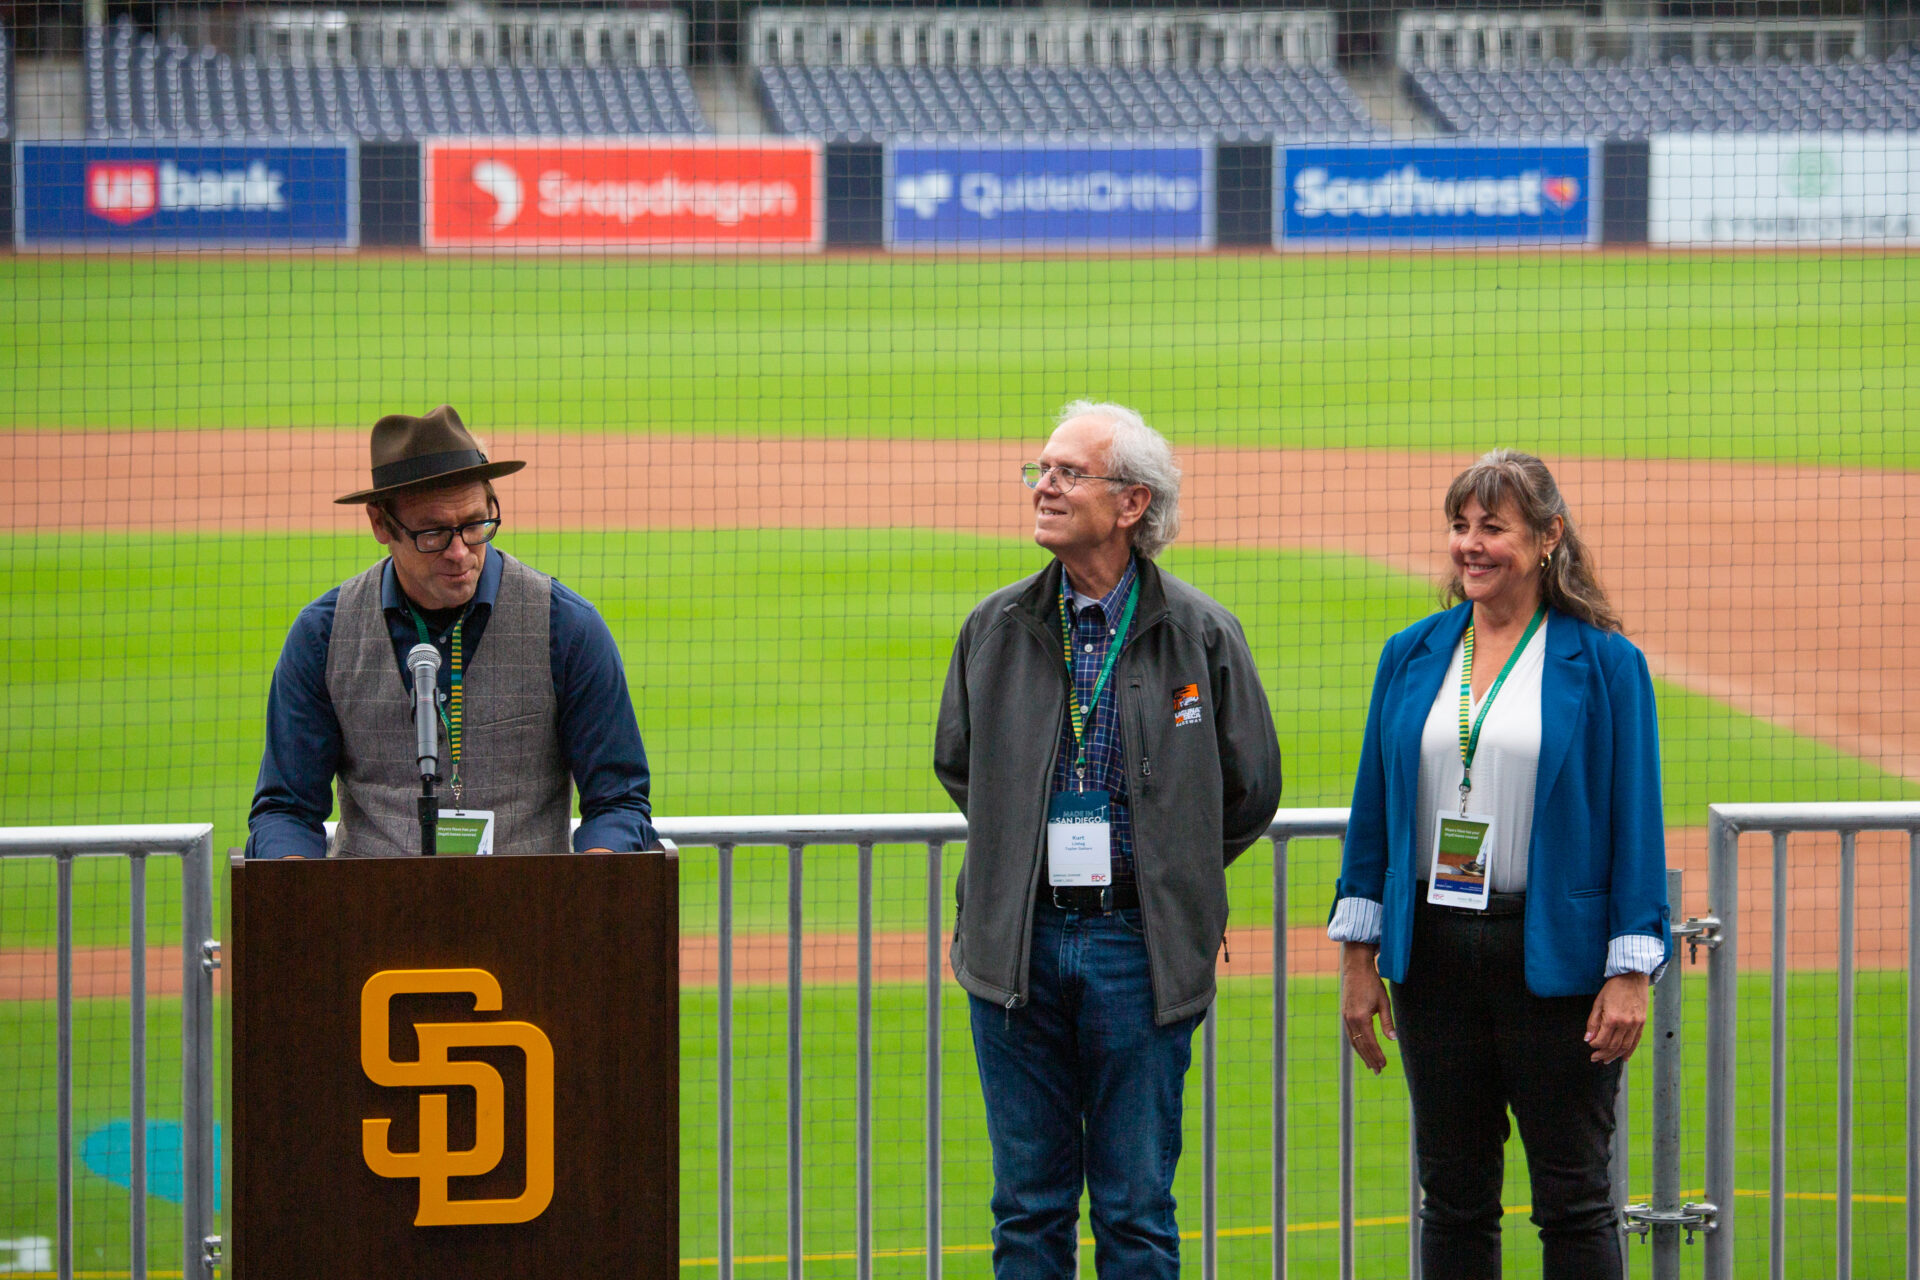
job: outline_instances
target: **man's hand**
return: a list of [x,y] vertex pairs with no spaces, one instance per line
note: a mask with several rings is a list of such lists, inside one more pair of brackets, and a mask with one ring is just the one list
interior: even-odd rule
[[1386,1039],[1397,1040],[1389,995],[1377,969],[1378,944],[1347,942],[1342,944],[1342,975],[1341,1006],[1343,1025],[1350,1045],[1366,1066],[1378,1076],[1386,1064],[1386,1057],[1374,1034],[1373,1019],[1377,1016]]
[[1592,1046],[1591,1062],[1610,1063],[1627,1059],[1635,1050],[1641,1038],[1647,1018],[1649,974],[1628,972],[1607,980],[1596,998],[1587,1023],[1585,1041]]

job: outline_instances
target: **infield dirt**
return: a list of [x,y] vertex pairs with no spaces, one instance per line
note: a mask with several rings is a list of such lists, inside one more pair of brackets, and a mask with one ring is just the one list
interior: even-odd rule
[[[1562,458],[1550,460],[1601,568],[1604,583],[1657,675],[1908,779],[1920,780],[1920,531],[1907,513],[1920,508],[1920,474],[1752,464]],[[1017,537],[1030,528],[1025,491],[1014,477],[1038,443],[756,439],[677,436],[502,433],[490,439],[492,457],[527,459],[527,471],[500,482],[508,516],[517,527],[627,529],[920,528]],[[364,527],[359,511],[329,501],[365,483],[365,435],[357,430],[49,431],[0,432],[0,530],[15,532],[353,531]],[[1331,549],[1367,556],[1406,573],[1434,577],[1445,567],[1440,496],[1468,457],[1345,450],[1228,450],[1184,448],[1186,542],[1221,546]],[[878,478],[917,476],[907,487]]]

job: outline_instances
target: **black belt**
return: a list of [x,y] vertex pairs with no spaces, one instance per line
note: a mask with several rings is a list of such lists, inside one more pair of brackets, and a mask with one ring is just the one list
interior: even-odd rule
[[1134,882],[1123,882],[1104,887],[1088,886],[1059,887],[1041,884],[1037,897],[1040,905],[1083,914],[1105,915],[1117,910],[1137,910],[1140,904],[1137,886]]
[[1526,893],[1491,893],[1488,904],[1484,909],[1436,904],[1428,901],[1428,882],[1421,881],[1416,883],[1416,903],[1421,907],[1458,915],[1486,917],[1525,915]]

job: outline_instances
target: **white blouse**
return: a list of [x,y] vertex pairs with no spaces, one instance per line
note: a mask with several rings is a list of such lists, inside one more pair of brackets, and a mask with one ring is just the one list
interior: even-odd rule
[[[1543,621],[1515,662],[1483,723],[1474,760],[1469,811],[1493,819],[1489,867],[1492,892],[1524,893],[1528,880],[1528,860],[1542,732],[1542,692],[1549,621]],[[1431,707],[1421,738],[1415,849],[1423,880],[1430,878],[1438,811],[1458,812],[1463,771],[1459,736],[1459,694],[1464,658],[1464,639],[1455,646],[1451,664]],[[1478,717],[1485,702],[1483,698],[1471,704],[1470,721]]]

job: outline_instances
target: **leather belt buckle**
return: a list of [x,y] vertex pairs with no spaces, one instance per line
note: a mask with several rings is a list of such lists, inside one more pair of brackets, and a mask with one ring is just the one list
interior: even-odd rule
[[[1103,915],[1111,913],[1114,908],[1114,891],[1112,885],[1097,887],[1090,886],[1051,886],[1052,901],[1055,908],[1062,911],[1091,912]],[[1095,906],[1085,905],[1091,896]],[[1063,889],[1067,895],[1068,901],[1062,901]]]

